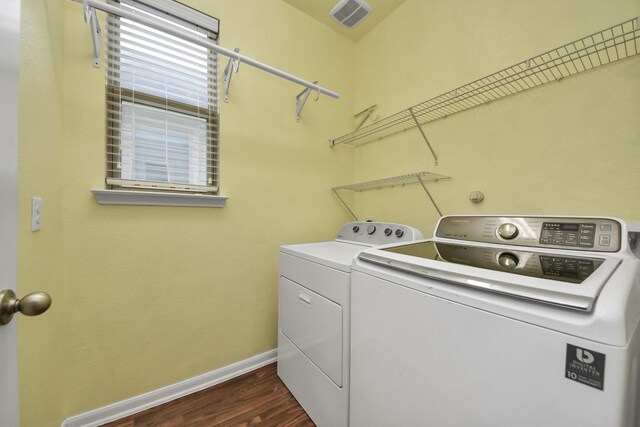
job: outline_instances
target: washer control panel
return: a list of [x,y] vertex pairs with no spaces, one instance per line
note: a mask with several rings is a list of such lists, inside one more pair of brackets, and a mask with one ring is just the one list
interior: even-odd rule
[[439,237],[480,242],[535,247],[607,252],[618,252],[621,247],[621,224],[616,220],[609,218],[566,217],[527,217],[505,216],[449,216],[442,218],[438,224],[435,235]]
[[376,222],[352,222],[342,226],[335,240],[348,242],[361,243],[369,245],[380,245],[424,239],[424,237],[420,231],[412,227],[403,224]]

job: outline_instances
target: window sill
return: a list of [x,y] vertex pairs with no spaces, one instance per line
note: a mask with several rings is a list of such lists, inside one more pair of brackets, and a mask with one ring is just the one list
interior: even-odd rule
[[91,190],[98,204],[109,205],[133,205],[156,206],[176,206],[197,207],[220,208],[224,207],[228,196],[220,196],[197,194],[191,194],[164,192],[138,191],[94,189],[93,189]]

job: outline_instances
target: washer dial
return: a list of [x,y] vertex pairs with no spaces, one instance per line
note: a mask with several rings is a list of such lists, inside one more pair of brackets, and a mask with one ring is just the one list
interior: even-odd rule
[[509,269],[514,269],[517,267],[519,260],[517,256],[511,253],[506,252],[502,253],[498,256],[498,263],[502,266]]
[[514,224],[510,223],[505,223],[500,225],[497,229],[497,234],[504,239],[509,240],[513,239],[517,236],[519,232],[518,228]]

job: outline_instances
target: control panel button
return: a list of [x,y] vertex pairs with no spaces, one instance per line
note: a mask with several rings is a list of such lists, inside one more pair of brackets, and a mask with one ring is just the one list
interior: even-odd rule
[[604,224],[600,224],[600,230],[603,231],[612,231],[612,224],[608,223],[602,223]]
[[511,253],[506,252],[501,254],[498,257],[498,263],[503,267],[510,269],[514,269],[517,267],[519,260],[517,256]]
[[384,232],[385,236],[391,236],[393,232],[391,228],[387,227],[388,228],[385,228]]
[[367,228],[367,233],[368,235],[372,235],[374,234],[376,230],[376,226],[374,225],[369,225]]
[[404,231],[401,229],[397,229],[395,232],[395,236],[398,238],[400,238],[404,235]]
[[514,224],[510,223],[504,223],[497,228],[497,231],[498,235],[504,239],[510,240],[514,238],[518,235],[518,229]]
[[599,240],[599,244],[602,246],[610,246],[611,242],[611,235],[607,234],[601,234]]
[[358,225],[354,225],[352,228],[353,232],[356,233],[360,230],[360,227]]

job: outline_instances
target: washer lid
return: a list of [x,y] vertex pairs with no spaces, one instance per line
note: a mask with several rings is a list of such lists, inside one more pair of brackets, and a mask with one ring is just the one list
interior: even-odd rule
[[516,250],[512,247],[446,243],[428,240],[415,243],[368,250],[358,255],[359,259],[415,274],[471,287],[485,291],[494,292],[584,311],[590,311],[602,288],[620,262],[617,258],[605,256],[584,256],[565,253],[559,254],[546,251],[528,251]]

